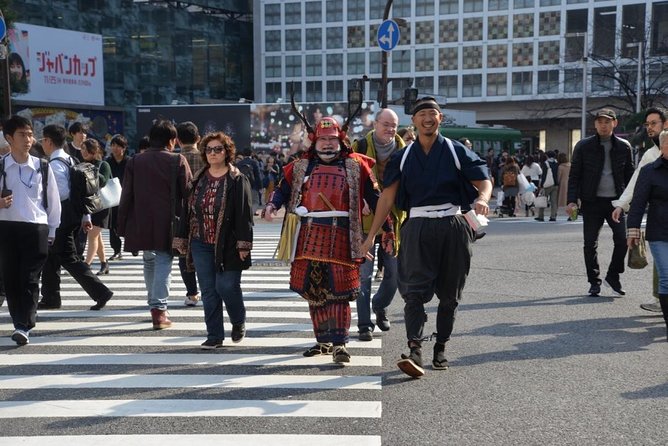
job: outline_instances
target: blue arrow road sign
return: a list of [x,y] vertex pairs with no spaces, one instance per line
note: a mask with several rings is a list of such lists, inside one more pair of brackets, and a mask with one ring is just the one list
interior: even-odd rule
[[0,16],[0,40],[4,39],[7,31],[6,26],[4,19],[4,17]]
[[388,19],[381,23],[380,27],[378,28],[377,41],[380,48],[384,51],[390,51],[394,49],[397,45],[399,41],[400,35],[399,27],[395,21]]

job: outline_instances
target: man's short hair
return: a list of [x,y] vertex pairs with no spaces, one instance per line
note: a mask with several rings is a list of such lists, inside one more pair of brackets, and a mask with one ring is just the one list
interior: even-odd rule
[[199,133],[198,128],[193,122],[189,121],[179,123],[176,127],[177,133],[179,141],[184,144],[196,144],[200,137]]
[[18,129],[27,128],[33,129],[31,121],[24,117],[18,115],[14,115],[4,122],[3,127],[4,134],[7,135],[13,136]]
[[121,147],[125,149],[128,147],[128,142],[126,138],[122,135],[121,134],[117,134],[112,137],[110,141],[110,145],[114,144]]
[[85,132],[86,130],[82,123],[80,122],[75,122],[69,126],[68,131],[70,135],[73,135],[81,132]]
[[649,107],[645,112],[645,116],[644,114],[645,120],[651,114],[658,114],[660,117],[661,121],[665,123],[666,121],[666,114],[665,110],[662,109],[657,107]]
[[65,143],[67,135],[67,131],[63,126],[59,125],[52,124],[44,127],[42,131],[43,137],[48,137],[53,143],[56,147],[61,148]]
[[248,146],[241,151],[242,156],[248,157],[252,156],[252,152],[250,148]]
[[159,120],[153,124],[149,132],[149,139],[150,147],[157,148],[164,148],[169,145],[170,141],[177,138],[177,132],[175,126],[169,120]]

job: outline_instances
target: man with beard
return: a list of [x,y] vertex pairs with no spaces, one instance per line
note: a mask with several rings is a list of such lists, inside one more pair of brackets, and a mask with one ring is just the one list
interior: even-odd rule
[[[378,197],[377,187],[372,171],[373,159],[352,152],[345,133],[334,118],[326,117],[317,122],[315,132],[309,131],[311,146],[301,158],[285,166],[283,178],[273,193],[263,212],[265,220],[272,221],[272,217],[281,206],[286,205],[286,219],[294,215],[299,221],[291,246],[292,260],[290,279],[290,289],[298,293],[307,300],[317,343],[303,354],[308,357],[333,353],[333,362],[346,363],[350,361],[350,355],[345,346],[348,341],[351,318],[350,302],[360,295],[360,280],[359,267],[368,249],[360,250],[363,237],[361,216],[365,200],[374,210]],[[284,231],[282,237],[289,237],[288,231]],[[386,224],[386,230],[391,232],[391,227]]]
[[436,294],[439,300],[436,321],[436,340],[432,365],[434,370],[444,370],[449,367],[443,351],[453,329],[456,312],[470,267],[471,244],[475,239],[475,232],[461,213],[461,207],[469,204],[466,181],[479,191],[472,208],[477,215],[487,215],[492,188],[486,163],[460,143],[445,138],[439,134],[439,126],[443,118],[439,104],[431,97],[424,97],[415,103],[412,120],[418,134],[417,140],[408,148],[395,153],[386,166],[383,182],[384,187],[369,234],[362,247],[367,252],[373,243],[375,234],[394,204],[409,214],[401,229],[401,246],[398,257],[398,286],[405,303],[404,312],[407,336],[410,353],[402,356],[397,365],[404,373],[416,378],[424,375],[422,356],[423,331],[427,317],[424,306]]
[[[659,135],[666,126],[666,115],[664,110],[652,107],[646,110],[644,124],[648,137],[652,140],[653,144],[643,155],[635,171],[623,193],[617,200],[613,200],[612,204],[615,208],[612,214],[612,218],[615,222],[619,222],[623,212],[628,212],[629,210],[640,169],[644,166],[653,162],[661,156],[659,145]],[[653,267],[653,297],[651,301],[641,304],[640,307],[646,311],[662,313],[658,295],[658,277],[656,267]]]

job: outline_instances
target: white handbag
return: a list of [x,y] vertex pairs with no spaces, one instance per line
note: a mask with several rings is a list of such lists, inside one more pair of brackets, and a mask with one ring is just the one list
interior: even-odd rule
[[548,207],[548,203],[547,196],[541,191],[538,196],[535,197],[534,202],[534,206],[537,208],[546,208]]
[[106,209],[118,206],[120,202],[120,200],[122,189],[121,184],[119,178],[110,178],[107,182],[103,188],[101,188],[99,192],[102,204],[102,209]]

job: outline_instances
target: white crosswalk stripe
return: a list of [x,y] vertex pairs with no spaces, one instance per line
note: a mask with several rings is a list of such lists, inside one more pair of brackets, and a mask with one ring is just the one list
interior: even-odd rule
[[[152,331],[144,286],[141,255],[136,257],[124,252],[123,259],[110,263],[110,274],[100,277],[115,294],[102,311],[87,310],[93,302],[69,275],[62,274],[62,309],[39,311],[37,326],[31,333],[30,345],[18,349],[9,337],[0,338],[0,427],[25,418],[25,436],[0,438],[0,443],[28,446],[81,445],[167,446],[188,444],[207,445],[335,445],[380,446],[380,428],[369,429],[369,423],[378,423],[382,415],[381,337],[362,343],[355,338],[356,313],[351,324],[353,335],[348,346],[353,358],[346,368],[332,362],[331,356],[303,357],[302,352],[314,343],[307,303],[288,288],[289,267],[272,259],[281,227],[277,225],[256,225],[252,268],[242,274],[242,288],[247,309],[247,337],[235,344],[226,339],[223,349],[202,352],[198,347],[206,337],[202,302],[195,307],[184,307],[185,290],[176,260],[173,264],[169,315],[174,324],[170,330]],[[203,430],[171,431],[158,435],[129,435],[129,431],[141,432],[142,419],[189,419],[208,427]],[[75,419],[121,419],[122,423],[105,425],[108,431],[92,430],[73,436],[66,424],[78,425]],[[324,434],[311,419],[342,424],[335,434]],[[223,424],[235,419],[235,431],[211,431],[207,419]],[[6,307],[0,308],[0,329],[7,334],[13,329]],[[289,418],[291,422],[278,432],[266,423],[253,421]],[[42,430],[27,427],[41,420],[46,421]],[[62,420],[60,424],[50,428],[52,419]],[[365,428],[350,420],[365,420]],[[225,313],[226,330],[232,328]],[[102,235],[108,250],[107,233]],[[126,432],[125,425],[136,427]]]

